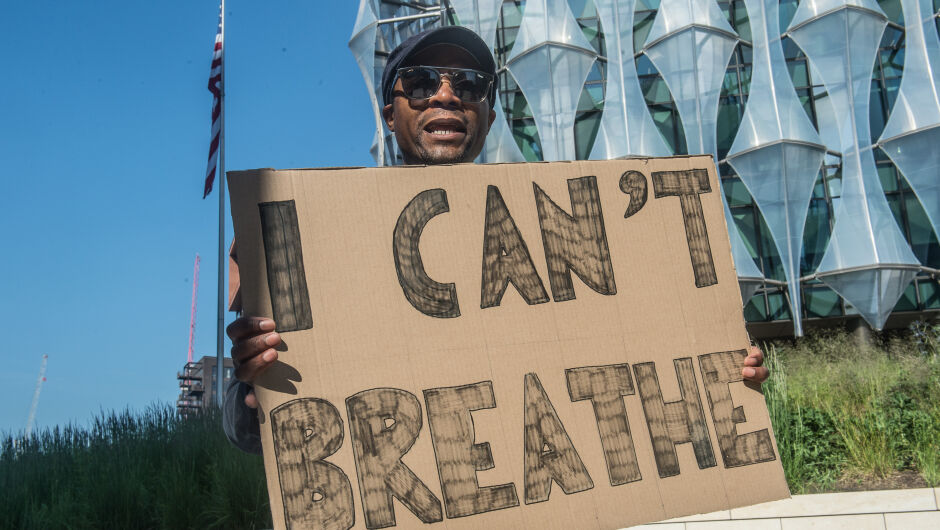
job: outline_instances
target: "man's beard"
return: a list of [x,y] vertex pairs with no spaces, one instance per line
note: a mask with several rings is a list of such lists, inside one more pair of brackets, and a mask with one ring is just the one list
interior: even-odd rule
[[454,164],[466,162],[470,162],[473,160],[465,160],[469,149],[475,140],[475,134],[468,132],[463,143],[455,150],[445,146],[428,148],[421,139],[416,143],[417,151],[420,160],[423,165]]

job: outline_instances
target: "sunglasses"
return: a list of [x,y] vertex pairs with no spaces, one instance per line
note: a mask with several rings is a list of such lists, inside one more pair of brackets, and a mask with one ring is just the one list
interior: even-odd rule
[[434,96],[441,87],[443,77],[449,77],[451,89],[460,100],[469,103],[478,103],[484,101],[487,97],[494,80],[494,76],[488,73],[472,69],[454,68],[441,68],[430,66],[414,66],[398,69],[398,76],[402,83],[402,92],[405,97],[411,100],[425,100]]

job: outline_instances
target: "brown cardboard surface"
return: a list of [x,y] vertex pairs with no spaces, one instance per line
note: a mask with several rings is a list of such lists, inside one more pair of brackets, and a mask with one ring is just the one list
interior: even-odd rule
[[[277,363],[258,381],[265,465],[276,528],[421,527],[428,523],[444,528],[615,528],[785,498],[788,493],[762,394],[739,380],[748,343],[720,199],[720,186],[710,156],[657,159],[451,166],[230,172],[229,177],[245,314],[275,317],[285,345]],[[497,295],[504,275],[510,277],[501,298]]]

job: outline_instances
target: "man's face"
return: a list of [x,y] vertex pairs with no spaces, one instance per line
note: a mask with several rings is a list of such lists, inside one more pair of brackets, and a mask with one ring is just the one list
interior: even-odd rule
[[[406,164],[438,164],[472,162],[482,150],[490,126],[495,117],[488,100],[476,103],[462,101],[453,93],[450,77],[444,77],[436,94],[427,100],[408,100],[402,93],[402,81],[397,79],[393,88],[393,103],[383,108],[383,116],[390,131],[395,133],[396,139]],[[412,56],[409,64],[450,68],[481,68],[468,52],[458,47],[442,44],[428,47]]]

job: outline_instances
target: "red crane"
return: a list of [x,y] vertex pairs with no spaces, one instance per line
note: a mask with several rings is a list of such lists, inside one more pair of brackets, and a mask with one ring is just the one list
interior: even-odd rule
[[197,297],[199,273],[200,258],[197,252],[194,265],[193,284],[191,310],[191,320],[190,324],[187,363],[193,363],[194,332],[197,308]]

